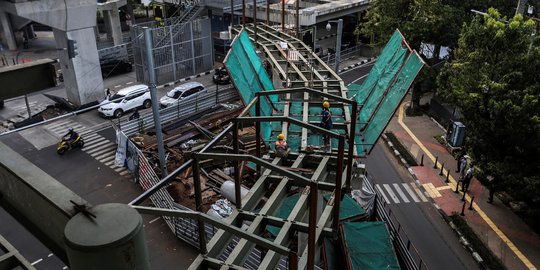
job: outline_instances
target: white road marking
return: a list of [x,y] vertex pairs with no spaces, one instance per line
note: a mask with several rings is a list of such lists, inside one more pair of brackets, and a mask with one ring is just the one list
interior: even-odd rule
[[112,150],[116,149],[116,145],[112,143],[111,143],[104,145],[103,148],[99,149],[93,149],[89,151],[84,151],[94,157],[102,154],[105,152],[114,151]]
[[48,257],[50,257],[54,255],[52,253],[47,256]]
[[154,219],[150,221],[148,222],[151,223],[152,223],[160,219],[162,217],[158,217]]
[[385,194],[382,189],[381,189],[379,184],[375,184],[377,185],[375,186],[379,192],[383,197],[384,199],[387,204],[390,204],[390,202]]
[[349,85],[354,83],[368,76],[370,74],[365,74],[367,75],[364,75],[356,79],[349,84]]
[[395,203],[399,203],[399,199],[397,197],[391,189],[389,185],[387,184],[383,184],[384,187],[387,191],[390,196],[394,202]]
[[400,187],[399,188],[399,184],[395,183],[393,185],[394,187],[397,191],[399,195],[405,203],[409,203],[410,202],[409,200],[402,191]]
[[118,88],[123,86],[121,85],[118,85],[114,86],[114,88]]
[[128,82],[125,84],[129,85],[134,83],[133,82]]
[[403,185],[405,189],[408,193],[411,198],[416,202],[420,202],[420,201],[413,191],[409,185],[410,184],[404,183]]
[[423,202],[427,202],[428,200],[424,195],[422,191],[420,191],[420,189],[414,185],[413,184],[413,188],[417,194],[418,194],[420,198]]
[[36,261],[30,264],[33,265],[34,265],[44,260],[40,258],[41,259],[39,259]]

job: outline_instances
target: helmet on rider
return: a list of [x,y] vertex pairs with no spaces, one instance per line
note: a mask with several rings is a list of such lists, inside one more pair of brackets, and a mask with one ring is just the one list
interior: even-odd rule
[[74,132],[74,129],[73,128],[69,128],[68,132],[70,133]]
[[322,105],[323,105],[324,108],[329,108],[330,107],[330,103],[328,101],[324,101]]
[[285,138],[284,134],[279,134],[277,137],[278,140],[284,140]]

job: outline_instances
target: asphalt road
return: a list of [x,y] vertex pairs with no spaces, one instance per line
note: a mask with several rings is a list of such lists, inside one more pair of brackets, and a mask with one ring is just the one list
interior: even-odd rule
[[[438,214],[432,203],[428,202],[412,202],[412,199],[410,203],[391,203],[388,206],[392,214],[399,222],[403,231],[408,237],[429,269],[479,269],[479,267],[470,255],[461,245],[456,236]],[[369,156],[365,161],[367,170],[376,184],[381,186],[385,185],[394,186],[394,184],[401,185],[414,182],[412,178],[401,164],[380,140]],[[346,85],[350,83],[361,84],[366,77],[373,65],[367,65],[362,67],[340,74]],[[397,193],[398,199],[403,199]]]

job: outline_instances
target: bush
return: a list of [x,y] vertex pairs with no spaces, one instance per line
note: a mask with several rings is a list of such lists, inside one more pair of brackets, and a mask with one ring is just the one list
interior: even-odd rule
[[463,235],[471,245],[476,252],[481,256],[484,262],[488,269],[493,270],[507,270],[498,257],[494,255],[492,251],[485,245],[469,226],[463,218],[457,214],[450,215],[451,220],[457,228]]
[[408,150],[402,145],[392,132],[386,132],[385,134],[389,140],[391,142],[407,163],[410,166],[417,166],[418,164],[414,157],[410,154]]

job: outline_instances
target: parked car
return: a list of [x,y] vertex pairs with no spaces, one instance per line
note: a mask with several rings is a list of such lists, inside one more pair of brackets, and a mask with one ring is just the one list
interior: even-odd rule
[[188,82],[177,87],[171,90],[164,96],[160,100],[160,106],[163,108],[171,105],[183,100],[194,98],[202,94],[207,92],[206,88],[202,84],[198,82]]
[[102,76],[105,78],[110,76],[115,75],[131,72],[132,70],[132,65],[129,61],[112,59],[111,60],[107,60],[100,62],[101,72],[102,70]]
[[229,84],[230,82],[230,77],[225,67],[215,69],[213,77],[213,82],[217,84]]
[[124,113],[128,111],[142,106],[145,108],[151,107],[151,98],[149,88],[147,85],[140,84],[121,89],[115,94],[101,103],[98,111],[101,116],[108,117],[121,117]]

